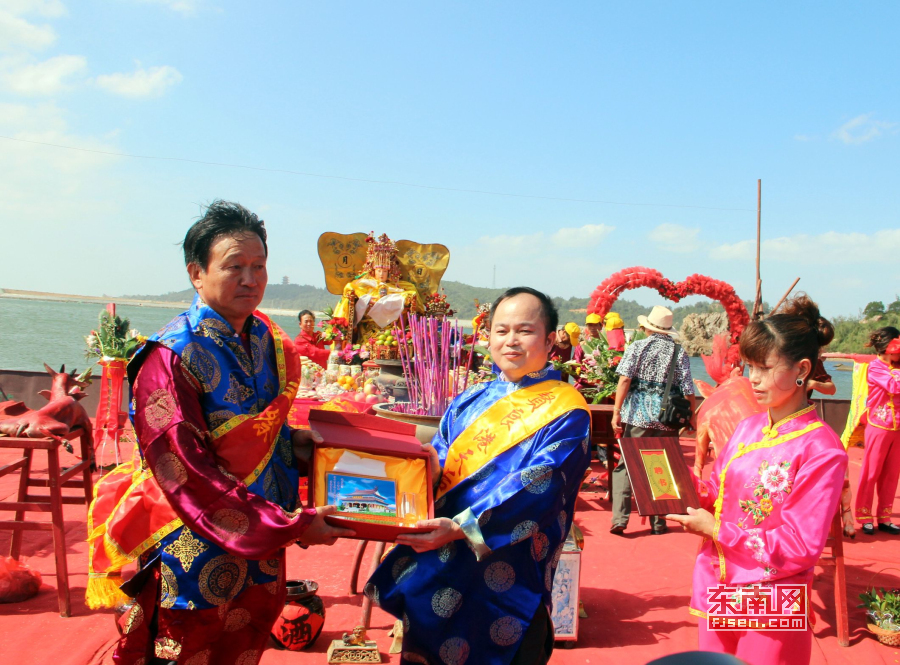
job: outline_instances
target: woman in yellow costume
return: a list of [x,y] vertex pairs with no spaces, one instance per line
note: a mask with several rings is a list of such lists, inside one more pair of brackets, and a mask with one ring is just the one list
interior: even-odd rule
[[347,318],[354,330],[352,342],[362,343],[397,321],[404,311],[423,312],[422,299],[413,283],[401,280],[401,269],[396,246],[385,233],[376,240],[373,232],[365,239],[368,245],[363,273],[344,287],[342,299],[334,311],[334,318]]

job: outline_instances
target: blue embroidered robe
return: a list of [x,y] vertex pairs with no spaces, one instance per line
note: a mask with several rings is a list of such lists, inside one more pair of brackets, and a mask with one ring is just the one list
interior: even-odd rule
[[[496,457],[435,502],[435,517],[454,517],[473,513],[478,523],[475,549],[468,539],[453,541],[434,551],[417,553],[406,545],[394,548],[370,579],[365,592],[384,609],[404,621],[403,663],[428,663],[436,665],[460,665],[468,663],[503,665],[511,661],[540,603],[550,610],[553,576],[572,521],[574,506],[583,476],[589,464],[590,413],[580,409],[566,413]],[[442,419],[439,431],[432,441],[444,466],[451,443],[496,401],[517,390],[548,379],[559,379],[559,373],[547,368],[516,383],[499,380],[475,386],[456,398]]]
[[[259,414],[280,393],[273,338],[268,328],[259,318],[252,317],[249,332],[250,355],[246,350],[240,336],[226,321],[196,295],[190,309],[177,317],[149,339],[165,346],[177,354],[183,365],[202,387],[201,405],[210,434],[239,414]],[[233,571],[234,564],[227,563],[211,571],[202,588],[199,573],[212,560],[228,553],[216,543],[183,526],[161,539],[155,551],[161,558],[161,607],[176,609],[207,609],[221,605],[223,595],[233,598],[251,585],[274,583],[278,579],[280,559],[246,560],[246,575],[242,564]],[[283,424],[276,440],[275,451],[262,473],[247,489],[288,511],[294,510],[298,499],[299,473],[293,453],[289,428]],[[186,541],[192,549],[187,559],[180,555]],[[134,419],[133,400],[130,413]],[[240,587],[234,588],[234,579]]]

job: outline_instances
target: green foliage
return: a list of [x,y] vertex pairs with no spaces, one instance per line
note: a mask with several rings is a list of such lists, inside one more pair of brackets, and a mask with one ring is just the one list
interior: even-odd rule
[[885,314],[885,307],[882,301],[872,301],[867,304],[863,311],[863,315],[868,318]]
[[886,311],[889,313],[900,313],[900,297],[897,297],[893,302],[889,304]]
[[873,590],[859,594],[859,598],[864,602],[857,607],[866,608],[866,612],[877,626],[886,630],[900,630],[900,590],[896,589],[889,592],[882,588]]
[[135,330],[129,330],[130,321],[117,316],[113,317],[104,309],[100,314],[98,329],[93,331],[85,339],[86,344],[85,357],[89,359],[96,358],[100,359],[105,358],[128,359],[135,353],[145,339]]
[[621,352],[610,349],[605,339],[601,337],[583,342],[582,347],[585,352],[584,358],[580,363],[573,360],[565,362],[553,361],[553,367],[583,382],[590,387],[580,390],[585,398],[593,404],[599,404],[603,399],[612,395],[616,392],[619,378],[616,369],[623,356]]
[[837,317],[832,320],[835,330],[835,338],[827,350],[832,352],[845,353],[875,353],[872,349],[864,347],[872,331],[887,326],[892,326],[900,328],[900,312],[888,312],[877,321],[869,320],[863,322],[855,319],[844,317]]

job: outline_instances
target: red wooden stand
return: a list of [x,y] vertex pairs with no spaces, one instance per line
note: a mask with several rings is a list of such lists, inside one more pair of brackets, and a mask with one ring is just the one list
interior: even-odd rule
[[[20,553],[23,531],[43,530],[52,532],[53,537],[60,615],[67,618],[71,613],[63,513],[62,504],[82,504],[89,505],[92,498],[91,451],[86,444],[86,439],[77,431],[66,436],[70,441],[79,438],[82,461],[63,472],[60,466],[59,449],[62,443],[52,438],[30,438],[0,437],[0,449],[21,449],[23,456],[0,468],[0,477],[21,470],[17,500],[0,502],[0,511],[14,511],[14,520],[0,520],[0,529],[13,531],[10,549],[10,556],[17,559]],[[48,458],[48,478],[31,478],[33,456],[36,450],[45,450]],[[51,522],[26,520],[24,515],[29,512],[51,512]],[[63,487],[82,489],[85,496],[62,496]],[[29,495],[29,487],[40,487],[49,488],[49,495]],[[80,473],[82,478],[72,478]]]
[[840,503],[836,514],[832,522],[829,535],[826,541],[826,548],[830,548],[830,556],[825,556],[824,551],[816,565],[825,566],[834,565],[835,621],[838,644],[843,647],[849,646],[848,606],[846,578],[843,549],[843,528]]

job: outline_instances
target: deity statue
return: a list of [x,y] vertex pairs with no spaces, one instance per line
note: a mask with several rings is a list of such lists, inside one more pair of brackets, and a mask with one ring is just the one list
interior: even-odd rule
[[334,318],[344,318],[350,323],[352,343],[364,343],[392,325],[405,312],[423,313],[424,309],[422,297],[414,284],[401,279],[401,264],[399,260],[397,247],[385,233],[377,238],[372,232],[366,239],[366,258],[362,274],[344,285],[341,301],[334,311]]

